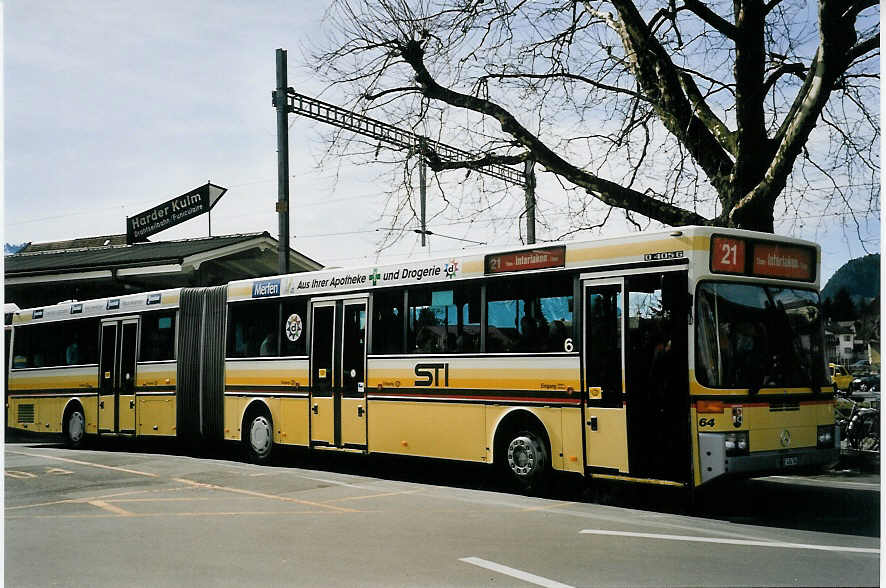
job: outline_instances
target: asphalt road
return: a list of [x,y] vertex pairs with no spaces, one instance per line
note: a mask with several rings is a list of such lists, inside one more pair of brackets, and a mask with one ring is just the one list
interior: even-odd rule
[[609,486],[593,493],[575,479],[557,478],[549,498],[527,497],[505,491],[488,468],[441,462],[282,452],[273,466],[257,466],[233,459],[227,451],[192,456],[169,446],[120,442],[101,445],[99,449],[68,450],[54,444],[7,441],[5,448],[5,581],[7,586],[482,586],[606,586],[879,585],[880,521],[879,475],[846,471],[813,477],[766,478],[717,489],[704,496],[697,512],[682,507],[672,495]]

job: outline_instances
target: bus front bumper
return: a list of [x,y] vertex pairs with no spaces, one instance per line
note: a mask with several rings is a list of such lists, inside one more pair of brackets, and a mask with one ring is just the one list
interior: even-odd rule
[[814,469],[821,469],[836,463],[840,458],[839,439],[836,439],[836,446],[832,448],[820,448],[812,447],[772,451],[754,452],[745,455],[727,456],[722,435],[714,433],[699,433],[699,447],[702,483],[724,476],[732,475],[743,477],[759,476],[776,473],[786,473]]

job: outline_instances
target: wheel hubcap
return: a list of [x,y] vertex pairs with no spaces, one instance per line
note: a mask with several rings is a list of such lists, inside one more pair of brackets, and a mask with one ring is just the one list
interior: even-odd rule
[[509,466],[515,474],[522,476],[528,475],[535,469],[538,462],[538,458],[534,444],[532,440],[525,436],[521,436],[514,439],[508,447],[507,456]]
[[84,417],[82,413],[78,412],[73,412],[68,423],[68,434],[71,441],[76,443],[82,439],[84,431]]
[[263,456],[270,450],[272,436],[270,424],[264,416],[259,416],[253,420],[250,430],[250,441],[252,448],[257,455]]

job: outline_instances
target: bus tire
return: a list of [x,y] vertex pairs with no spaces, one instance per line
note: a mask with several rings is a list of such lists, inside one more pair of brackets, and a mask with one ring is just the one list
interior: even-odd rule
[[255,408],[250,410],[245,418],[242,438],[247,457],[251,462],[260,464],[269,463],[272,452],[274,442],[272,418],[266,408]]
[[69,448],[78,448],[82,447],[84,443],[86,426],[85,425],[85,416],[82,407],[78,404],[73,404],[65,413],[63,420],[63,431],[65,446]]
[[548,451],[543,436],[534,429],[519,429],[505,437],[503,447],[503,464],[511,480],[518,490],[531,494],[543,493],[550,475],[550,463]]

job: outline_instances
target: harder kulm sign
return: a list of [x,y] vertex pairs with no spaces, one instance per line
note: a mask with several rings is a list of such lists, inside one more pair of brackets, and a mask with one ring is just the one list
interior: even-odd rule
[[208,212],[225,193],[228,189],[208,183],[182,195],[126,219],[127,231],[127,243],[131,244],[141,241],[145,241],[149,236]]

